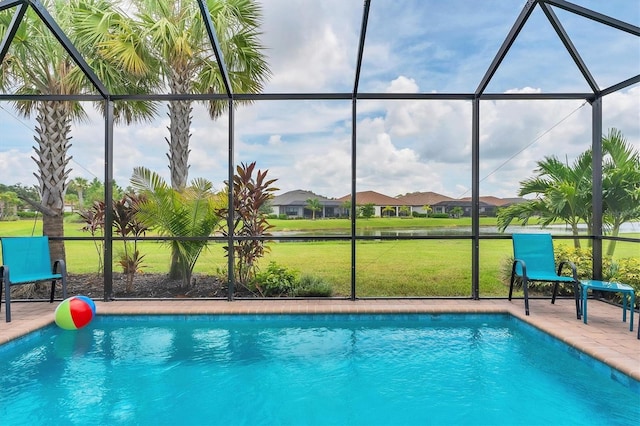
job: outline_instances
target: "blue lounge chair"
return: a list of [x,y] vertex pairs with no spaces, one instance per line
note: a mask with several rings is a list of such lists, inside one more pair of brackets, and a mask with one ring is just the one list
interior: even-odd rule
[[51,280],[51,290],[50,303],[54,301],[55,284],[59,280],[62,284],[63,300],[66,296],[66,266],[64,260],[57,260],[51,263],[48,237],[4,237],[0,238],[2,250],[2,263],[0,267],[0,309],[1,303],[3,284],[5,288],[6,322],[11,322],[10,297],[11,286],[36,282]]
[[[559,283],[572,284],[575,298],[577,319],[581,319],[579,282],[575,265],[569,261],[562,261],[559,265],[556,273],[552,236],[548,234],[512,234],[514,257],[510,281],[509,300],[511,300],[515,278],[520,277],[522,281],[525,305],[525,314],[529,316],[528,287],[528,281],[554,282],[552,299],[551,304],[555,303]],[[565,265],[571,267],[572,277],[560,275]]]

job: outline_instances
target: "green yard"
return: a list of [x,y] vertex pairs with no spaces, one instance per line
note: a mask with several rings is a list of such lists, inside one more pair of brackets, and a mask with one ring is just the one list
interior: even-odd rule
[[[468,239],[430,239],[424,240],[359,241],[356,245],[356,277],[357,295],[362,297],[389,296],[456,296],[469,297],[471,293],[471,270],[472,242]],[[270,250],[260,264],[265,267],[271,260],[297,272],[319,276],[332,284],[335,296],[349,296],[351,283],[351,245],[349,241],[325,241],[317,242],[273,242],[269,244]],[[505,297],[507,290],[500,275],[501,265],[511,257],[511,241],[507,239],[488,239],[480,241],[480,297]],[[68,271],[72,274],[97,272],[99,257],[93,241],[66,241]],[[363,222],[374,228],[401,228],[410,222],[412,228],[431,226],[442,227],[444,222],[452,226],[469,226],[470,219],[370,219],[357,222],[359,227]],[[143,273],[167,273],[170,251],[166,245],[152,241],[140,242],[140,251],[145,255]],[[202,253],[195,270],[196,274],[225,275],[227,263],[222,243],[213,242]],[[276,230],[295,230],[344,229],[349,232],[349,220],[273,220]],[[0,236],[41,235],[41,221],[0,222]],[[619,242],[616,251],[616,258],[638,257],[638,244]],[[70,237],[88,237],[80,223],[68,221],[65,225],[65,234]],[[114,242],[114,259],[118,254],[122,243]],[[483,224],[491,225],[492,218],[483,218]],[[570,239],[556,243],[571,245]],[[119,271],[119,266],[114,263],[114,271]]]

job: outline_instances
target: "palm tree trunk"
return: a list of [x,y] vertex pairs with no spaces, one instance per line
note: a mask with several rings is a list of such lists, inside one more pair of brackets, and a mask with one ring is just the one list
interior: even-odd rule
[[[169,152],[168,156],[171,175],[171,184],[172,188],[178,191],[182,191],[187,186],[189,163],[189,157],[190,127],[192,119],[191,115],[192,111],[191,101],[181,100],[169,102],[169,108],[170,125],[169,128],[170,133]],[[181,72],[181,70],[175,70],[171,82],[172,93],[182,94],[189,92],[189,77],[188,72]],[[170,279],[185,279],[185,269],[181,262],[175,246],[172,250],[171,263],[169,273]]]
[[574,241],[574,248],[577,248],[575,249],[581,248],[581,245],[579,237],[579,232],[578,223],[576,222],[572,222],[571,225],[572,233]]
[[[36,120],[38,124],[36,128],[37,134],[35,138],[39,146],[34,148],[39,158],[32,157],[38,166],[39,172],[36,176],[38,180],[42,207],[47,213],[43,215],[43,234],[52,237],[64,237],[64,223],[63,218],[66,183],[70,170],[67,166],[72,157],[67,157],[67,151],[70,146],[69,142],[70,122],[67,105],[63,102],[57,101],[47,101],[39,104]],[[52,259],[65,259],[64,240],[52,241],[50,243],[50,251]]]
[[[612,258],[615,251],[617,241],[615,240],[610,240],[607,249],[606,257]],[[622,224],[619,220],[615,219],[612,228],[612,237],[618,237],[619,233],[620,227]]]
[[[43,218],[43,235],[51,237],[60,237],[64,235],[63,223],[64,223],[62,215],[54,216],[50,216],[44,213]],[[53,240],[49,240],[50,253],[52,262],[59,259],[66,259],[64,240]]]

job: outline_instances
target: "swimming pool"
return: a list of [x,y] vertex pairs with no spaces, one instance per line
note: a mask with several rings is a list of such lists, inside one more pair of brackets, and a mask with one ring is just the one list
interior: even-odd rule
[[398,424],[633,424],[640,416],[640,385],[634,380],[590,358],[509,315],[436,314],[370,315],[327,315],[98,316],[87,328],[74,332],[50,326],[0,347],[0,418],[3,424],[225,424],[393,425]]

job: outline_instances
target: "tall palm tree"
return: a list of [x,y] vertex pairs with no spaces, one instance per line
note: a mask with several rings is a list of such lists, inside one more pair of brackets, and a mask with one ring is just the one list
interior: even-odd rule
[[[224,81],[214,56],[198,4],[193,0],[131,0],[135,7],[137,19],[154,60],[150,63],[162,77],[161,84],[167,88],[170,94],[211,93],[225,94]],[[211,19],[215,27],[233,91],[241,93],[259,93],[262,89],[263,83],[270,73],[259,40],[259,28],[262,8],[253,0],[206,0]],[[192,100],[175,100],[169,102],[169,165],[171,172],[171,186],[178,191],[185,188],[188,179],[190,130],[192,119]],[[227,101],[211,101],[206,103],[211,119],[219,117],[228,106]],[[121,49],[113,45],[114,53]]]
[[[628,143],[620,130],[613,128],[602,138],[603,150],[603,220],[611,226],[611,233],[614,237],[618,236],[621,225],[626,222],[640,218],[640,154]],[[607,256],[613,256],[617,242],[613,240],[608,243]]]
[[[91,93],[95,91],[89,80],[33,10],[29,8],[22,21],[12,42],[8,53],[0,67],[0,88],[17,94],[32,95],[61,95]],[[87,116],[80,102],[61,100],[44,100],[40,101],[16,101],[14,105],[19,113],[26,117],[36,114],[36,157],[32,157],[38,166],[36,177],[39,183],[40,209],[43,213],[43,234],[53,237],[61,237],[64,233],[63,217],[64,197],[67,189],[70,157],[68,153],[70,146],[71,123],[75,120],[82,120]],[[146,88],[144,80],[133,81],[131,74],[144,75],[144,57],[137,57],[138,61],[131,62],[129,68],[108,60],[100,51],[104,43],[127,27],[125,16],[110,0],[43,0],[42,4],[55,20],[107,88],[117,91],[138,93]],[[116,117],[123,117],[128,123],[137,118],[144,119],[152,116],[155,111],[152,105],[137,103],[120,103],[116,109]],[[51,257],[64,259],[65,253],[63,241],[51,240]],[[9,10],[0,13],[0,33],[5,33],[13,16]]]
[[[224,79],[214,58],[211,45],[198,4],[193,0],[132,0],[145,43],[154,59],[148,63],[161,78],[160,84],[172,94],[209,93],[225,94]],[[259,27],[261,20],[261,7],[253,0],[205,0],[216,32],[233,91],[239,93],[259,93],[262,89],[263,83],[270,73],[259,40]],[[189,160],[193,100],[171,100],[168,106],[169,126],[168,155],[172,189],[183,190],[188,180]],[[206,102],[211,119],[219,117],[228,107],[227,101]],[[179,278],[186,267],[179,264],[181,257],[174,249],[169,274],[171,278]],[[115,54],[127,48],[128,38],[123,36],[124,48],[118,45],[118,39],[114,39],[110,49]]]

